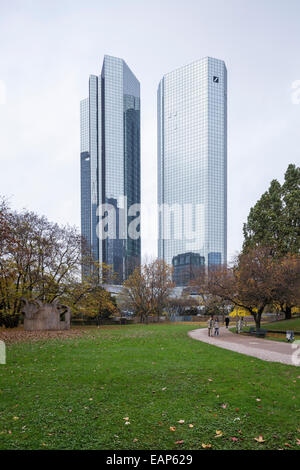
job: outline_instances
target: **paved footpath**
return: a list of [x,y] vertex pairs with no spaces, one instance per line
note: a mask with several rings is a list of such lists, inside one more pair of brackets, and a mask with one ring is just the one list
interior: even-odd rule
[[291,344],[242,335],[239,335],[231,332],[225,328],[220,328],[220,337],[208,337],[208,332],[206,328],[204,329],[198,329],[189,332],[189,336],[194,339],[226,349],[261,359],[267,361],[274,362],[278,362],[291,365],[295,365],[292,361],[292,355],[295,351]]

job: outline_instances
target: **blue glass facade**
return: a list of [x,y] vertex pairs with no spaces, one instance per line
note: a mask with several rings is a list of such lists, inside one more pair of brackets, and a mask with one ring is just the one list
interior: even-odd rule
[[[81,101],[80,106],[80,144],[81,148],[80,159],[81,185],[81,233],[84,239],[85,248],[91,246],[91,166],[89,148],[89,98]],[[87,275],[89,270],[87,266],[83,265],[83,276]]]
[[[227,73],[225,63],[220,60],[207,57],[165,75],[159,84],[158,93],[158,199],[159,205],[167,205],[169,209],[163,208],[159,213],[158,255],[170,265],[174,257],[181,253],[191,252],[198,253],[205,261],[205,265],[226,263],[227,259]],[[187,205],[190,211],[187,219]]]
[[172,261],[173,269],[173,281],[176,286],[185,286],[189,285],[190,281],[196,279],[204,272],[205,262],[204,257],[202,257],[196,253],[185,253],[174,256]]
[[[117,276],[116,282],[123,282],[136,266],[140,264],[141,252],[140,238],[136,240],[128,239],[128,226],[131,218],[120,217],[119,202],[127,200],[128,207],[134,204],[140,204],[140,84],[125,62],[121,59],[105,55],[101,76],[91,76],[89,83],[89,142],[90,168],[91,206],[91,237],[90,244],[94,259],[104,262],[112,266]],[[116,226],[117,239],[99,240],[96,230],[99,220],[97,209],[100,204],[110,204],[116,208],[117,217]],[[85,231],[81,232],[85,237]],[[86,215],[82,214],[83,220]]]

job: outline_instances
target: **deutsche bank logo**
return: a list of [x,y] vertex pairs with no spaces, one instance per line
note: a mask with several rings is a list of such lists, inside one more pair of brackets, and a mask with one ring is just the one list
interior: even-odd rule
[[213,82],[215,83],[219,83],[219,77],[215,76],[213,76]]

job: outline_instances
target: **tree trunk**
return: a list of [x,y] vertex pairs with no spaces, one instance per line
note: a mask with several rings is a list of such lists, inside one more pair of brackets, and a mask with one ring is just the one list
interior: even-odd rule
[[256,315],[255,322],[257,331],[259,328],[260,330],[261,324],[261,317],[260,315]]
[[286,320],[290,320],[292,317],[292,308],[290,306],[286,306],[285,309],[285,318]]
[[259,313],[252,313],[253,316],[255,321],[256,327],[256,329],[260,329],[261,327],[261,318],[264,308],[261,309],[257,312]]

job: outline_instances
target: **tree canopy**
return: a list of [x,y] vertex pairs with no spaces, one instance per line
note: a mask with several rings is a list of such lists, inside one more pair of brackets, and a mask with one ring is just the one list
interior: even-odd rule
[[[0,204],[0,323],[11,326],[16,326],[21,310],[23,297],[29,300],[38,300],[44,303],[50,303],[57,299],[61,299],[65,304],[73,308],[74,313],[84,313],[87,317],[100,318],[116,312],[115,302],[101,285],[109,278],[113,276],[111,268],[103,264],[96,263],[83,248],[82,238],[75,227],[61,226],[51,222],[44,217],[28,211],[17,212],[10,210],[6,202],[1,199]],[[90,274],[81,279],[81,269],[83,264],[90,267]],[[101,271],[101,280],[98,276]]]
[[136,268],[132,275],[125,281],[123,290],[120,301],[121,305],[132,311],[138,316],[139,316],[142,322],[147,321],[150,314],[154,314],[158,316],[162,314],[163,309],[166,305],[169,298],[170,291],[173,286],[172,277],[172,268],[166,264],[163,260],[157,260],[150,263],[142,265],[140,268]]
[[245,240],[244,239],[243,251],[260,246],[270,247],[274,256],[284,256],[290,254],[299,254],[300,248],[300,168],[295,165],[291,164],[286,171],[284,183],[281,185],[277,180],[273,180],[269,188],[250,211],[247,221],[243,229]]

